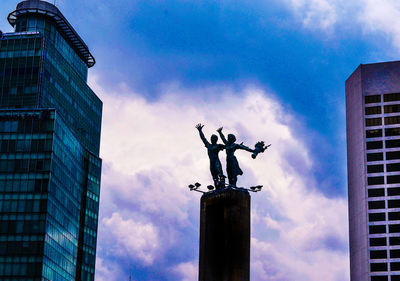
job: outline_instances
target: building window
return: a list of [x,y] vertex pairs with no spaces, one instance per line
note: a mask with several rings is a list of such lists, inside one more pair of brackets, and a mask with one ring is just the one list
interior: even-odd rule
[[400,188],[398,187],[394,187],[396,188],[388,188],[388,196],[396,196],[400,195]]
[[381,95],[372,95],[370,96],[365,96],[365,104],[374,103],[380,103],[381,101]]
[[370,142],[367,142],[367,150],[376,149],[382,149],[383,147],[383,142],[381,141],[374,141]]
[[388,281],[388,276],[371,276],[371,281]]
[[385,207],[385,201],[383,200],[379,201],[369,201],[368,204],[368,209],[384,209]]
[[384,172],[384,169],[383,165],[368,165],[367,168],[367,172],[370,173],[379,173]]
[[400,151],[394,151],[392,152],[387,152],[386,155],[386,159],[389,160],[400,159]]
[[385,131],[385,136],[396,136],[400,135],[400,128],[386,128]]
[[389,200],[388,203],[388,208],[400,208],[400,200]]
[[370,253],[370,258],[373,259],[383,259],[387,258],[387,251],[385,250],[371,250]]
[[389,233],[400,233],[400,224],[395,224],[393,225],[389,225]]
[[400,262],[392,262],[391,264],[390,262],[390,267],[391,271],[400,271]]
[[371,272],[376,272],[387,271],[388,267],[387,263],[371,263],[370,266]]
[[392,93],[388,94],[384,94],[384,102],[399,101],[400,101],[400,93]]
[[368,189],[368,197],[381,197],[385,196],[385,193],[383,188],[379,188],[377,189]]
[[384,118],[385,122],[385,125],[400,124],[400,116],[394,116],[392,117],[386,117]]
[[369,233],[372,234],[379,234],[386,233],[386,225],[371,225],[373,226],[369,226]]
[[366,132],[366,136],[367,138],[371,138],[382,137],[382,129],[377,129],[373,130],[367,130]]
[[378,176],[380,177],[368,177],[368,185],[377,185],[384,184],[384,177],[382,176]]
[[[386,238],[384,237],[382,238],[371,238],[369,239],[370,243],[370,245],[371,247],[386,246],[387,244]],[[392,244],[392,243],[389,245],[400,245],[400,241],[400,237],[390,237],[393,238],[398,238],[399,241],[398,242],[399,244]]]
[[388,277],[386,276],[371,276],[371,281],[388,281]]
[[368,115],[381,114],[381,106],[376,106],[374,107],[366,107],[365,110],[365,115]]
[[400,183],[400,175],[396,175],[392,176],[387,176],[387,183],[389,184]]
[[400,212],[390,212],[388,213],[389,219],[390,220],[400,220]]
[[385,145],[386,143],[386,148],[391,148],[400,147],[400,139],[397,139],[393,140],[386,140]]
[[384,113],[393,113],[400,112],[400,105],[396,104],[394,105],[385,105],[384,108]]
[[400,245],[400,237],[390,237],[389,240],[390,246],[399,245]]
[[388,164],[386,165],[388,173],[389,172],[400,171],[400,163],[394,163],[392,164]]
[[366,127],[374,126],[378,126],[382,125],[382,119],[380,118],[367,118],[366,120],[365,118]]
[[394,249],[396,250],[390,250],[390,258],[400,258],[400,250],[398,249]]
[[[383,153],[368,153],[367,156],[367,161],[382,161],[383,159]],[[400,158],[400,154],[399,152],[399,156]]]
[[386,219],[385,213],[370,213],[369,216],[369,220],[370,222],[381,221],[385,221]]
[[391,281],[400,281],[400,275],[391,275]]

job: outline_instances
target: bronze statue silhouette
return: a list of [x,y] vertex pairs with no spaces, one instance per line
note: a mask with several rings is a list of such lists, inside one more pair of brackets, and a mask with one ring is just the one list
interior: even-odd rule
[[227,172],[229,184],[234,187],[236,187],[237,180],[237,176],[244,174],[240,167],[237,159],[234,154],[237,149],[245,150],[253,153],[251,158],[255,159],[258,154],[264,152],[270,145],[264,147],[264,142],[258,142],[255,146],[254,150],[242,144],[244,143],[239,144],[235,143],[236,139],[235,135],[231,134],[228,134],[228,138],[227,140],[222,132],[222,127],[217,130],[217,131],[225,145],[226,152],[227,158],[226,157],[227,165]]
[[225,145],[217,143],[218,139],[218,136],[214,134],[211,137],[211,143],[208,142],[203,133],[202,128],[205,126],[201,124],[197,124],[196,127],[198,129],[200,137],[207,149],[210,162],[210,169],[214,183],[215,188],[218,189],[225,187],[225,176],[223,175],[222,166],[218,156],[219,152],[225,149]]

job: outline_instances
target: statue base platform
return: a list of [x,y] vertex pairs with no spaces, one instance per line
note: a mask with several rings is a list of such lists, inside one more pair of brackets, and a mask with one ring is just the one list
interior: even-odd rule
[[218,190],[204,194],[201,198],[200,233],[199,281],[250,281],[250,194],[245,190],[241,190],[226,188],[227,189]]

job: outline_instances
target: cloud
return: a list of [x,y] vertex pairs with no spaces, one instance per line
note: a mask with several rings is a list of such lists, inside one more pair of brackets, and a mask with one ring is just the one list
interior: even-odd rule
[[[254,161],[247,152],[237,151],[237,157],[245,174],[239,180],[239,185],[246,186],[263,183],[264,191],[252,196],[252,280],[276,280],[317,281],[323,278],[327,281],[342,281],[348,278],[347,219],[346,201],[342,198],[328,198],[319,191],[319,184],[313,176],[313,156],[297,132],[307,130],[272,94],[250,85],[240,92],[227,87],[211,87],[188,90],[177,85],[164,87],[162,97],[155,101],[148,101],[124,85],[119,86],[119,93],[105,93],[93,76],[91,86],[104,102],[101,156],[104,162],[100,208],[99,243],[98,256],[102,262],[97,277],[105,279],[108,272],[103,265],[109,261],[118,268],[112,280],[121,280],[127,276],[129,263],[133,261],[140,280],[196,280],[198,255],[199,195],[186,189],[188,184],[198,181],[205,185],[211,183],[207,153],[193,125],[200,122],[205,124],[204,130],[207,137],[223,124],[225,133],[234,133],[239,141],[251,146],[261,139],[272,144],[271,148]],[[225,156],[222,152],[221,159],[224,165]]]
[[119,213],[113,213],[110,218],[103,219],[102,222],[106,228],[110,230],[110,233],[114,238],[117,243],[113,243],[112,252],[113,250],[115,255],[129,255],[137,259],[141,260],[146,264],[151,264],[154,260],[154,254],[159,246],[158,244],[159,240],[156,228],[152,224],[136,222],[131,219],[124,220]]
[[342,32],[356,26],[368,36],[382,33],[392,40],[395,47],[400,48],[400,5],[399,1],[393,0],[356,0],[352,1],[336,0],[287,0],[284,2],[288,6],[293,13],[301,22],[304,28],[316,30],[319,29],[330,33],[336,28]]
[[[104,281],[115,280],[116,275],[117,276],[124,276],[125,274],[121,271],[121,267],[116,264],[111,260],[104,260],[101,257],[97,256],[96,261],[96,276],[95,280],[98,281]],[[97,247],[99,248],[102,246],[100,245]]]
[[198,276],[198,266],[192,262],[187,262],[179,264],[177,266],[172,269],[179,274],[182,279],[179,280],[182,281],[192,281],[197,280]]
[[388,36],[393,40],[394,45],[398,48],[400,48],[400,2],[393,0],[362,0],[364,9],[362,11],[358,16],[359,22],[363,24],[365,32],[373,32],[375,33],[382,32]]
[[337,5],[339,1],[319,0],[286,0],[287,5],[291,7],[296,16],[300,19],[304,27],[313,29],[318,28],[325,30],[330,30],[333,25],[335,25],[338,19],[338,14]]

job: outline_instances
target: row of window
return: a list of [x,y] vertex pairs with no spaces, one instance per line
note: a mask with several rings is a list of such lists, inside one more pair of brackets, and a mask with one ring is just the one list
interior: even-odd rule
[[[388,276],[371,276],[371,281],[389,281]],[[391,281],[400,281],[400,275],[391,275]]]
[[0,193],[17,193],[21,192],[34,193],[43,193],[48,191],[48,179],[36,179],[34,180],[0,180]]
[[25,59],[21,61],[14,60],[10,62],[0,61],[0,78],[5,78],[3,84],[5,86],[2,90],[3,95],[30,94],[38,92],[38,83],[39,64],[33,61],[29,64]]
[[[369,228],[369,234],[380,234],[387,233],[386,225],[370,225]],[[400,224],[391,224],[393,225],[388,225],[389,229],[389,233],[400,233]]]
[[[42,267],[41,263],[12,263],[14,264],[8,263],[0,263],[0,276],[4,277],[11,276],[31,276],[29,277],[41,276],[42,268]],[[2,278],[1,280],[6,280]]]
[[46,212],[47,206],[47,200],[0,200],[0,213],[33,213],[31,212],[38,213],[38,212],[42,213]]
[[15,173],[38,172],[46,172],[50,171],[50,159],[14,159],[16,160],[11,159],[9,160],[0,160],[0,173]]
[[46,140],[44,139],[38,140],[27,139],[23,140],[0,140],[0,153],[4,153],[11,152],[9,153],[20,152],[32,152],[34,153],[47,151],[45,152],[51,151],[52,147],[52,140],[50,139]]
[[43,250],[44,242],[30,242],[26,241],[14,242],[6,241],[8,242],[0,242],[0,253],[1,253],[6,256],[21,255],[36,255],[42,252],[43,252]]
[[[383,164],[379,164],[377,165],[367,165],[367,173],[383,173],[384,171],[384,166]],[[386,166],[387,172],[391,172],[400,171],[400,163],[393,163],[391,164],[386,164]]]
[[[367,160],[368,162],[377,161],[383,161],[383,152],[379,152],[377,153],[367,153]],[[390,152],[386,152],[386,159],[384,160],[393,160],[400,159],[400,151],[388,151]]]
[[[373,209],[385,209],[385,200],[381,200],[377,201],[369,201],[368,204],[368,209],[372,210]],[[400,200],[388,200],[388,208],[400,208]]]
[[[384,197],[385,195],[385,189],[383,188],[375,188],[373,189],[368,189],[368,197]],[[396,187],[392,188],[387,188],[387,196],[400,196],[400,189],[399,187]]]
[[[400,93],[391,93],[389,94],[384,94],[384,102],[400,101]],[[365,104],[374,103],[380,103],[381,101],[381,95],[372,95],[370,96],[365,96]]]
[[[382,124],[382,118],[380,117],[378,118],[369,118],[365,119],[365,123],[366,127],[377,126],[381,126]],[[387,125],[400,124],[400,116],[393,116],[391,117],[385,117],[384,120],[384,124]]]
[[32,49],[28,50],[13,50],[15,51],[7,50],[0,50],[0,58],[7,58],[26,57],[41,56],[41,49]]
[[[382,221],[386,221],[386,213],[369,213],[369,221],[371,222]],[[400,220],[400,212],[389,212],[388,215],[388,219],[392,221],[395,220]]]
[[[372,115],[381,114],[382,112],[382,107],[380,106],[374,106],[372,107],[366,107],[365,110],[365,115]],[[385,105],[384,108],[384,112],[385,114],[390,113],[396,113],[400,112],[400,104],[394,104],[392,105]]]
[[[384,148],[383,147],[383,141],[370,141],[366,143],[367,150],[380,149]],[[386,140],[385,143],[385,147],[388,148],[393,148],[400,147],[400,139],[396,139],[392,140]]]
[[4,277],[0,280],[5,281],[42,281],[47,279],[42,279],[42,277],[35,277],[37,278],[31,277],[28,278],[24,277],[14,277],[4,278]]
[[29,263],[42,262],[43,258],[42,255],[38,256],[40,255],[35,256],[29,255],[31,256],[0,256],[0,263]]
[[[371,272],[378,272],[387,271],[388,269],[388,263],[371,263],[370,266]],[[390,265],[390,270],[393,271],[400,271],[400,262],[391,262]],[[392,275],[391,281],[392,280],[394,280]],[[400,280],[399,278],[398,280]]]
[[8,133],[12,132],[19,133],[31,133],[48,132],[52,132],[54,129],[54,121],[52,120],[41,120],[23,119],[25,120],[11,121],[0,121],[0,133]]
[[[366,133],[366,138],[376,138],[384,136],[383,135],[383,133],[382,129],[374,129],[372,130],[367,130]],[[396,127],[398,128],[386,128],[385,131],[385,137],[394,136],[399,136],[400,134],[400,128]]]
[[[15,242],[22,242],[20,241],[27,242],[32,241],[36,242],[39,241],[43,242],[44,240],[44,236],[42,235],[10,235],[4,234],[6,235],[0,235],[0,242],[8,242],[12,241]],[[0,259],[0,263],[2,262]],[[24,262],[23,259],[22,262]],[[18,260],[17,262],[19,262]]]
[[[369,239],[370,243],[370,247],[376,247],[383,246],[387,246],[387,241],[386,237],[379,237],[375,238],[371,238]],[[400,237],[389,237],[389,245],[392,246],[396,246],[400,245]]]
[[[370,253],[370,258],[373,259],[388,259],[387,250],[371,250]],[[389,257],[392,259],[396,258],[400,258],[400,249],[394,249],[389,251],[390,255]]]
[[[367,181],[369,186],[376,185],[381,185],[385,183],[384,180],[384,176],[378,176],[376,177],[368,177]],[[393,175],[391,176],[386,176],[386,183],[389,184],[396,184],[400,183],[400,175]]]
[[[21,213],[23,214],[4,214],[0,215],[0,221],[8,221],[23,220],[27,221],[28,220],[32,220],[36,221],[41,220],[45,220],[46,218],[46,214],[44,213],[30,213],[26,214]],[[0,234],[0,242],[2,238],[1,239],[2,236]]]
[[45,221],[2,221],[1,223],[2,227],[0,229],[0,233],[3,234],[35,234],[44,233],[45,229]]

